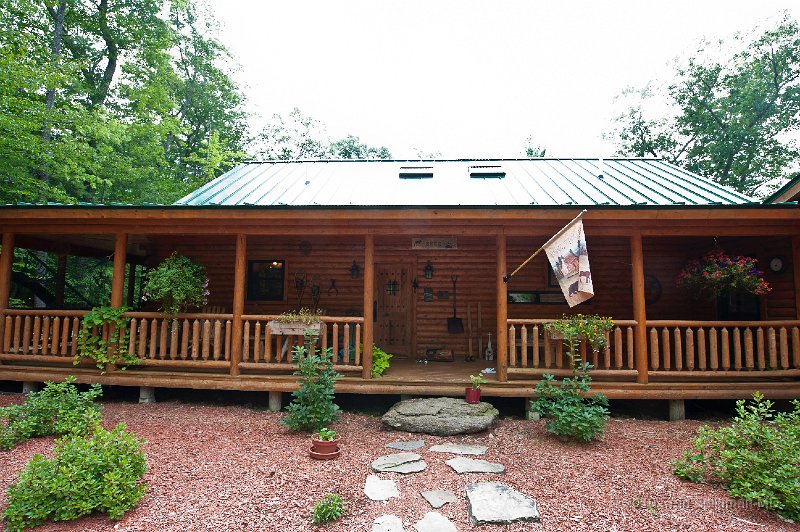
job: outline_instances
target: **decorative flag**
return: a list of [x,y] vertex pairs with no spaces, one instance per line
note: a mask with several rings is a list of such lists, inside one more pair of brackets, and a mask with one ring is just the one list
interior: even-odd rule
[[560,234],[545,245],[544,249],[564,295],[570,307],[589,299],[594,295],[585,237],[582,222],[579,218],[575,223],[563,229]]

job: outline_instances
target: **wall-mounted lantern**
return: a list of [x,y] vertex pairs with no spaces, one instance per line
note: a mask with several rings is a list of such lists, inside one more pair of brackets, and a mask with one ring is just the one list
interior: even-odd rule
[[432,279],[434,271],[434,269],[430,261],[428,261],[424,269],[424,275],[425,279]]
[[350,272],[351,276],[353,279],[357,279],[360,275],[361,271],[361,269],[354,259],[352,266],[350,268]]

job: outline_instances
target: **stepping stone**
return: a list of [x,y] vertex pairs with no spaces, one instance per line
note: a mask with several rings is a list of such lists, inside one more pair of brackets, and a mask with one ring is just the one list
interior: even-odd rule
[[414,399],[398,402],[382,417],[383,424],[392,429],[406,432],[421,433],[444,436],[479,432],[489,428],[499,415],[499,411],[490,404],[485,402],[474,404],[468,404],[463,399],[443,398]]
[[404,532],[401,519],[397,516],[392,514],[388,514],[375,519],[373,523],[372,532]]
[[457,532],[457,529],[451,521],[441,514],[437,512],[428,512],[423,519],[414,524],[413,527],[417,532]]
[[387,448],[405,451],[409,451],[418,449],[424,446],[424,440],[415,440],[413,441],[398,441],[392,442],[386,445]]
[[536,502],[532,498],[517,491],[499,482],[483,482],[469,484],[465,487],[468,501],[468,509],[470,520],[473,525],[492,524],[506,524],[521,521],[539,522],[540,518]]
[[421,456],[415,453],[398,453],[382,456],[372,462],[371,466],[374,471],[379,472],[394,472],[404,474],[414,473],[422,471],[426,469],[427,465],[425,461],[421,460]]
[[448,460],[444,462],[459,474],[468,473],[492,473],[501,474],[505,473],[505,468],[502,464],[490,462],[483,460],[464,458],[459,457]]
[[443,506],[448,503],[457,501],[456,497],[452,492],[445,490],[433,490],[429,491],[421,492],[421,496],[435,509],[441,508]]
[[365,495],[371,500],[376,501],[385,501],[392,498],[401,496],[394,480],[384,480],[375,475],[369,475],[366,480],[364,491]]
[[484,455],[488,449],[487,446],[452,443],[447,443],[430,447],[430,451],[434,452],[455,454],[462,455]]

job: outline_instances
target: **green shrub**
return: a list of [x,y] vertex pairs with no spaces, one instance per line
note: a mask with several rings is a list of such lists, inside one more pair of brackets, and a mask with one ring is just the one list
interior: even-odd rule
[[589,394],[591,382],[590,370],[592,366],[582,361],[578,351],[581,340],[586,341],[595,351],[604,348],[608,342],[606,336],[613,325],[611,318],[594,315],[567,316],[545,326],[547,331],[563,335],[571,365],[572,376],[562,380],[561,385],[557,385],[553,375],[545,374],[536,389],[536,399],[533,403],[534,409],[546,419],[545,429],[559,436],[583,442],[587,442],[600,436],[604,430],[609,419],[608,400],[603,394]]
[[57,441],[53,459],[36,454],[21,472],[17,482],[10,485],[7,491],[8,505],[2,513],[9,530],[16,531],[41,524],[47,520],[64,521],[76,519],[97,512],[105,513],[112,519],[118,519],[141,500],[145,492],[145,484],[140,480],[146,471],[146,459],[141,447],[143,441],[135,435],[125,432],[125,424],[120,424],[111,431],[104,430],[98,423],[90,439],[74,435],[64,436]]
[[333,403],[335,387],[335,379],[341,376],[333,369],[332,354],[332,349],[316,350],[317,335],[312,331],[307,331],[304,345],[294,347],[293,354],[293,361],[298,364],[298,370],[293,373],[299,377],[299,389],[292,393],[293,397],[292,401],[287,408],[287,415],[281,422],[292,430],[301,430],[315,432],[338,420],[339,407]]
[[317,525],[330,523],[339,519],[345,515],[346,511],[345,507],[346,503],[338,494],[328,493],[325,497],[316,503],[313,508],[311,520],[313,524]]
[[98,383],[85,392],[79,392],[74,384],[75,378],[70,376],[60,383],[47,382],[44,390],[30,393],[24,403],[0,408],[0,420],[5,419],[5,425],[0,424],[0,449],[6,450],[32,437],[52,435],[59,436],[72,433],[80,435],[89,433],[100,420],[100,406],[93,401],[102,394],[102,389]]
[[730,425],[715,429],[705,425],[699,429],[690,449],[684,451],[683,459],[673,461],[673,472],[682,479],[698,482],[717,480],[725,486],[731,496],[755,503],[794,521],[800,521],[800,400],[793,401],[793,412],[773,414],[773,402],[766,400],[760,392],[756,392],[748,405],[744,400],[737,402],[736,410],[737,414]]
[[205,268],[187,257],[174,252],[154,269],[145,274],[144,300],[151,300],[160,302],[162,311],[169,314],[177,314],[191,307],[199,307],[205,305],[209,294],[207,277]]
[[[386,352],[376,345],[373,345],[372,363],[371,374],[372,378],[379,378],[390,365],[390,359],[394,356],[391,354]],[[362,351],[363,353],[363,346]]]
[[[82,327],[78,337],[78,349],[73,363],[77,366],[83,358],[89,358],[95,361],[96,365],[99,369],[104,370],[108,364],[118,364],[123,371],[126,366],[138,364],[140,362],[136,354],[128,352],[128,325],[131,319],[122,315],[129,310],[128,307],[95,307],[82,318]],[[108,328],[108,334],[105,339],[103,333],[104,328]]]

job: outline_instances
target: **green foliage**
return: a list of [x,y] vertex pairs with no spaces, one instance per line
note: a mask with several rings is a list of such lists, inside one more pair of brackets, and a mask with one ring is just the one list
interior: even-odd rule
[[545,325],[548,331],[563,334],[571,364],[572,376],[562,380],[558,386],[552,374],[545,374],[536,388],[536,397],[533,406],[540,415],[546,418],[546,429],[559,436],[578,441],[585,442],[591,441],[602,434],[609,418],[608,399],[602,394],[590,394],[591,377],[590,375],[591,365],[582,361],[578,351],[581,340],[585,340],[596,350],[604,348],[607,344],[606,334],[613,326],[613,320],[607,317],[578,314],[574,316],[568,316]]
[[322,441],[333,441],[336,437],[336,431],[324,427],[319,429],[318,435],[318,439]]
[[778,184],[798,155],[798,144],[790,133],[800,127],[800,25],[787,14],[777,25],[758,34],[740,35],[717,44],[703,43],[694,56],[678,67],[665,95],[670,110],[664,115],[662,101],[655,105],[659,113],[648,112],[648,105],[658,96],[648,87],[639,91],[626,91],[639,97],[617,120],[617,129],[612,135],[618,146],[618,154],[629,156],[655,156],[679,163],[693,171],[748,194],[766,194]]
[[394,356],[391,354],[386,352],[376,345],[373,345],[371,376],[373,378],[380,378],[385,371],[390,365],[390,359]]
[[471,375],[469,376],[472,388],[478,390],[482,388],[480,387],[488,381],[484,377],[483,372],[481,372],[476,375]]
[[698,482],[714,479],[722,483],[731,496],[758,504],[796,522],[800,521],[800,400],[793,401],[793,411],[773,414],[773,402],[765,400],[761,392],[756,392],[749,404],[742,400],[737,402],[737,415],[730,425],[715,429],[705,425],[699,429],[690,449],[684,451],[683,459],[673,461],[673,472],[682,479]]
[[283,323],[300,323],[307,325],[318,324],[324,314],[324,310],[320,309],[313,311],[303,306],[299,311],[290,311],[284,312],[277,316],[276,321]]
[[57,440],[53,459],[36,454],[21,472],[16,483],[11,484],[7,490],[8,504],[2,515],[10,531],[18,531],[41,524],[47,520],[60,521],[73,520],[97,512],[105,513],[112,519],[120,519],[123,514],[138,504],[144,495],[146,486],[141,480],[146,471],[146,459],[141,447],[144,441],[134,434],[125,432],[125,424],[120,424],[110,432],[97,424],[91,437],[86,438],[75,435],[67,435]]
[[68,434],[82,435],[90,432],[100,420],[100,405],[94,403],[94,399],[102,395],[102,389],[98,383],[85,392],[79,392],[74,383],[76,377],[70,376],[60,383],[47,382],[43,390],[30,393],[24,403],[0,408],[0,419],[5,419],[5,425],[0,426],[0,449],[6,450],[21,442],[34,437],[53,435],[60,436]]
[[109,363],[119,365],[120,369],[140,363],[135,353],[128,352],[128,324],[131,319],[123,315],[129,308],[124,307],[96,307],[84,315],[78,339],[78,349],[75,357],[74,364],[78,365],[83,358],[91,358],[99,369],[104,370]]
[[306,331],[305,345],[293,347],[293,360],[298,366],[298,370],[293,373],[299,377],[299,389],[292,393],[293,399],[287,408],[287,414],[281,422],[292,430],[298,431],[302,430],[316,432],[339,419],[339,407],[333,403],[335,388],[335,379],[341,376],[333,369],[332,354],[332,349],[316,350],[316,344],[317,336],[311,331]]
[[339,495],[332,493],[328,493],[324,498],[319,501],[313,506],[311,520],[314,525],[324,525],[335,521],[343,517],[346,513],[346,503]]
[[144,299],[161,302],[161,311],[170,314],[177,314],[191,307],[198,307],[206,304],[209,293],[206,271],[203,266],[180,254],[174,252],[157,267],[145,274]]

